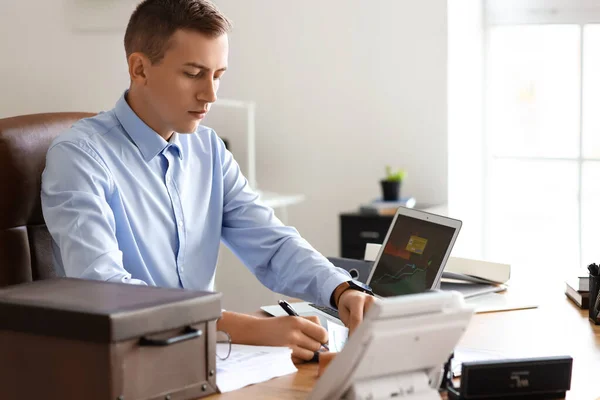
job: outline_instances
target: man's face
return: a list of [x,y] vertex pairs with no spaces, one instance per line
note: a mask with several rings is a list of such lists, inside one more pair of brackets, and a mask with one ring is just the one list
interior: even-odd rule
[[141,88],[150,111],[156,115],[150,116],[157,128],[164,132],[172,132],[189,133],[194,132],[202,119],[216,100],[221,77],[227,68],[228,52],[228,36],[224,34],[214,39],[198,32],[177,30],[170,39],[170,44],[161,61],[147,68],[145,84]]

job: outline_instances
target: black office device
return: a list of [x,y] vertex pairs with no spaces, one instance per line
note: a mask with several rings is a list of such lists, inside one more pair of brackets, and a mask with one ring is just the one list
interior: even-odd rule
[[568,356],[547,357],[469,362],[463,362],[462,367],[460,387],[456,389],[448,380],[448,399],[453,400],[512,400],[521,399],[525,400],[562,399],[570,388],[573,358]]

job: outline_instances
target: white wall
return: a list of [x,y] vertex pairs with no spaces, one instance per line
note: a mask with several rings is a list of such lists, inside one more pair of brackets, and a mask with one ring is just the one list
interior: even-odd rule
[[[122,92],[129,85],[123,41],[124,27],[107,33],[95,33],[75,31],[77,12],[75,0],[32,0],[28,1],[0,0],[0,118],[10,116],[33,113],[63,111],[97,111],[112,108]],[[108,5],[113,0],[107,0]]]
[[307,194],[307,202],[289,209],[290,220],[310,242],[328,256],[339,253],[338,213],[354,209],[380,194],[379,182],[386,164],[407,168],[409,174],[403,191],[426,203],[443,203],[447,201],[447,47],[446,0],[411,1],[407,0],[343,0],[290,2],[263,0],[216,0],[217,5],[234,21],[230,47],[230,69],[222,83],[221,96],[257,101],[257,174],[261,189]]
[[463,0],[448,3],[448,99],[449,199],[449,212],[463,221],[463,227],[453,250],[453,255],[480,259],[483,255],[483,196],[484,172],[483,111],[483,76],[484,42],[483,9],[481,0]]

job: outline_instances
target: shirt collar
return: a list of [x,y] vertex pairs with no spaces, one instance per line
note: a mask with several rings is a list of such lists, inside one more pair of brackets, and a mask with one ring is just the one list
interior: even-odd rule
[[182,147],[180,139],[181,134],[177,132],[173,132],[173,134],[171,137],[168,142],[170,146],[172,146],[177,152],[180,159],[183,159],[183,154]]
[[115,115],[125,130],[142,154],[147,163],[168,147],[173,146],[176,150],[180,159],[183,158],[179,133],[175,131],[168,142],[142,120],[137,115],[130,107],[125,98],[129,91],[125,91],[116,104],[115,109]]

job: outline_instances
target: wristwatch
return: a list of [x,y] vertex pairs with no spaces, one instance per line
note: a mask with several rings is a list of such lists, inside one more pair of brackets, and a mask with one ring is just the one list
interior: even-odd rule
[[346,290],[357,290],[370,295],[374,295],[371,288],[367,285],[359,281],[351,280],[350,281],[344,282],[337,287],[332,294],[331,299],[331,304],[336,310],[338,307],[338,303],[341,296]]

